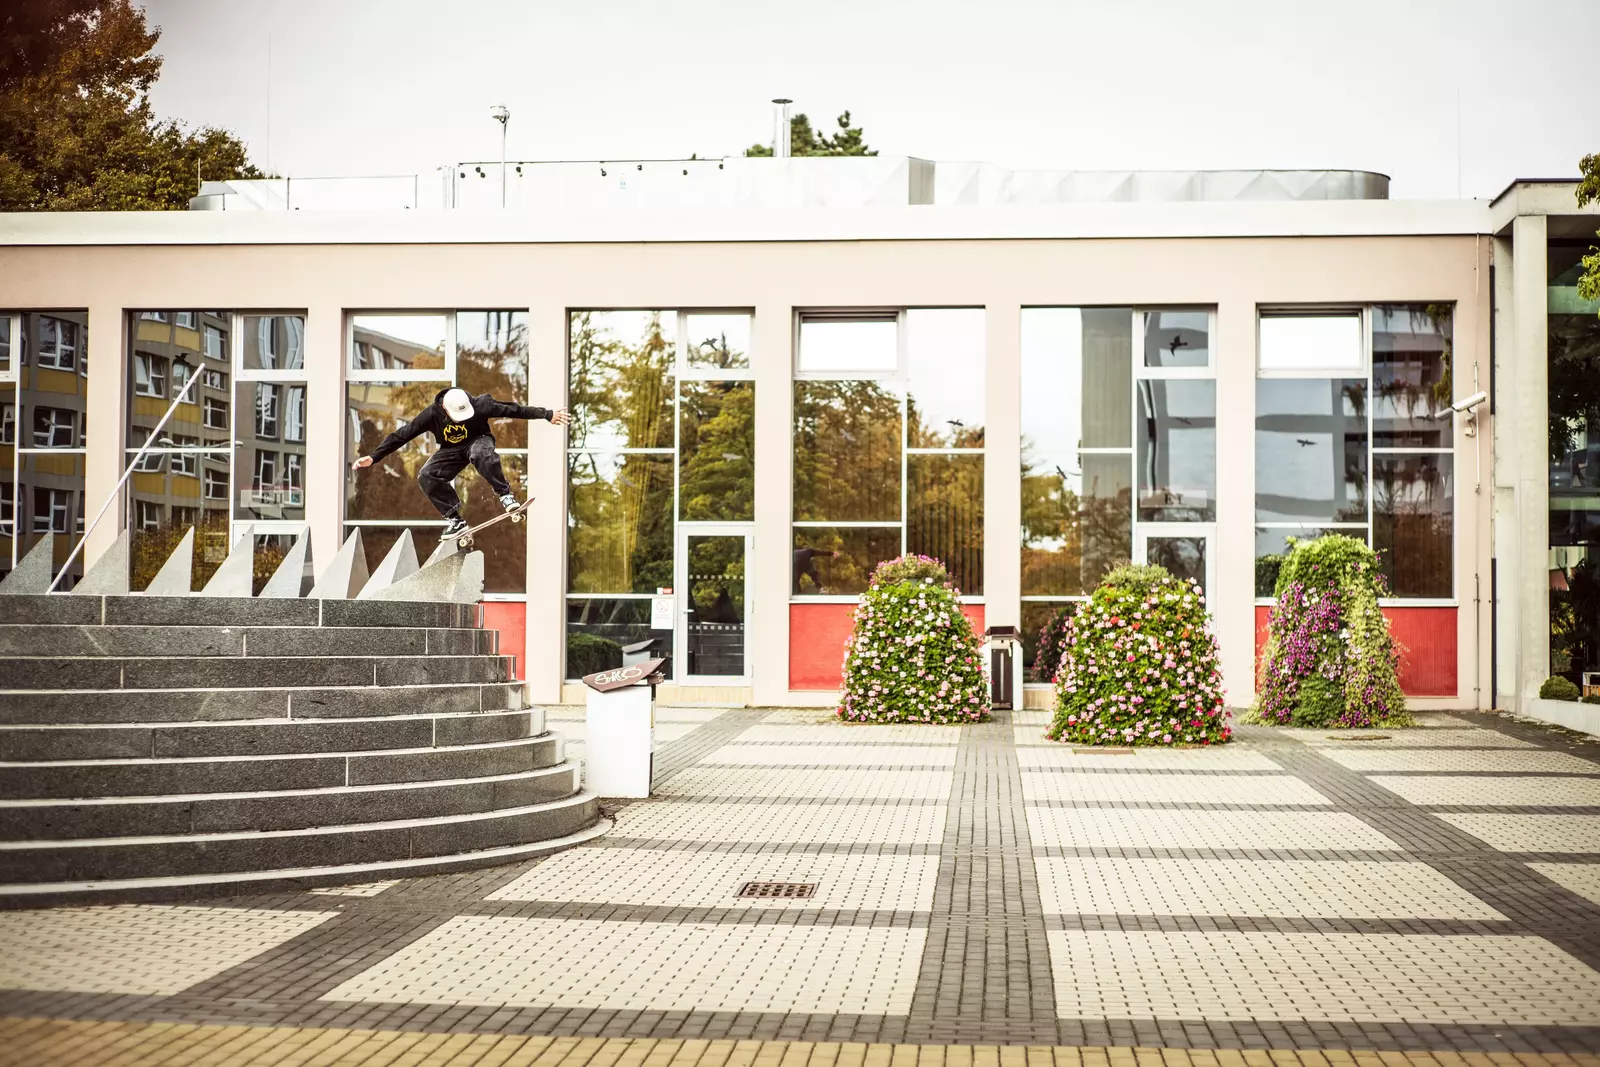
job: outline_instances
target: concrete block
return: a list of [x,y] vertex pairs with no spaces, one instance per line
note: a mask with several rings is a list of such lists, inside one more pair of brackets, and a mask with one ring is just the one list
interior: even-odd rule
[[377,599],[382,591],[420,570],[410,530],[402,530],[400,536],[355,599],[362,600]]
[[73,594],[112,595],[128,595],[129,590],[130,531],[125,528],[113,544],[89,569],[82,580],[72,590]]
[[310,584],[306,578],[310,569],[310,539],[307,530],[302,530],[292,547],[259,594],[260,598],[299,598],[305,596]]
[[464,556],[457,552],[430,563],[414,573],[379,591],[373,599],[385,601],[424,602],[450,602],[454,600],[456,590],[462,576]]
[[43,536],[20,560],[17,564],[0,582],[0,595],[34,595],[47,593],[53,578],[54,536]]
[[186,596],[192,593],[192,574],[194,539],[194,530],[192,526],[143,592],[151,596]]
[[459,604],[475,605],[482,600],[484,588],[485,565],[484,554],[480,551],[470,552],[465,558],[453,597],[454,601]]
[[460,552],[455,540],[440,541],[424,564],[424,568]]
[[330,566],[315,583],[309,595],[311,599],[332,600],[343,600],[354,599],[367,583],[369,578],[360,529],[356,529],[349,535]]
[[212,597],[249,597],[253,596],[254,556],[254,539],[251,528],[247,526],[230,548],[228,555],[209,580],[201,591],[201,595]]

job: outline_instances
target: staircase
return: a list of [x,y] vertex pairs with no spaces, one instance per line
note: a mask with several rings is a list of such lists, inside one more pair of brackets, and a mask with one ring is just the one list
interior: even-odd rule
[[288,597],[21,594],[0,596],[0,908],[73,901],[152,899],[379,880],[508,863],[572,846],[609,828],[539,709],[527,708],[494,632],[476,628],[476,603]]

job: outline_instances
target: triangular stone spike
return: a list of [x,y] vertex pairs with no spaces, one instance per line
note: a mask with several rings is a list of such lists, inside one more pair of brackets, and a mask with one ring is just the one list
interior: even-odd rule
[[130,532],[126,527],[118,536],[114,543],[89,569],[71,592],[76,593],[98,595],[125,595],[130,592],[129,579]]
[[382,561],[356,599],[360,600],[377,599],[380,592],[418,571],[419,567],[410,529],[404,529],[392,548]]
[[425,568],[460,551],[454,539],[439,542],[439,543],[423,566]]
[[368,582],[368,572],[360,528],[354,529],[350,534],[330,565],[315,583],[309,595],[314,599],[346,600],[356,598]]
[[201,591],[201,595],[212,597],[251,597],[253,593],[254,549],[254,538],[251,528],[247,526],[233,544],[227,556]]
[[152,596],[189,596],[192,591],[194,528],[190,526],[182,539],[143,592]]
[[475,551],[466,554],[452,599],[458,603],[476,604],[481,601],[483,596],[485,575],[485,559],[483,551]]
[[305,594],[310,548],[310,541],[307,531],[302,530],[276,570],[258,595],[262,598],[299,598]]
[[41,595],[47,593],[53,579],[54,535],[45,535],[18,561],[16,565],[0,582],[0,595]]
[[459,554],[452,553],[377,592],[372,599],[388,601],[425,602],[451,602],[461,574],[463,557]]

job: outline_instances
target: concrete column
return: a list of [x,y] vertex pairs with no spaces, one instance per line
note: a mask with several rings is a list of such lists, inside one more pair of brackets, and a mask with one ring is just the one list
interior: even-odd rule
[[753,576],[747,624],[753,639],[752,703],[758,707],[790,703],[788,668],[793,449],[792,442],[793,399],[792,376],[794,335],[793,308],[785,302],[758,303],[754,311],[752,364],[755,375],[755,528],[751,560],[747,561],[747,573]]
[[986,625],[1020,626],[1021,403],[1020,306],[1014,301],[989,302],[986,309],[986,356],[987,378],[985,428],[984,527],[984,585]]
[[1216,579],[1218,587],[1208,598],[1219,646],[1225,698],[1230,706],[1246,706],[1254,699],[1254,633],[1255,396],[1257,355],[1256,309],[1253,301],[1237,298],[1219,302],[1216,318],[1216,332],[1211,341],[1216,370],[1217,410],[1217,536],[1211,548],[1217,554]]
[[[127,368],[125,337],[126,317],[123,308],[113,303],[91,303],[87,310],[87,356],[89,371],[86,387],[86,407],[88,434],[85,479],[85,523],[91,522],[114,490],[123,472],[126,437],[125,381]],[[84,547],[85,570],[113,543],[126,521],[126,503],[115,501]],[[19,425],[17,432],[20,441],[24,428]]]
[[[1510,238],[1492,238],[1492,261],[1494,265],[1494,412],[1491,416],[1493,517],[1491,552],[1495,562],[1493,617],[1495,653],[1493,707],[1512,710],[1518,707],[1520,650],[1519,578],[1522,567],[1522,546],[1516,504],[1517,471],[1520,460],[1515,411],[1521,369],[1515,355],[1514,249]],[[1500,418],[1501,410],[1512,413],[1512,418]]]
[[1511,357],[1517,364],[1516,386],[1510,394],[1497,383],[1497,392],[1504,396],[1511,431],[1516,437],[1515,488],[1519,564],[1514,580],[1518,617],[1518,651],[1515,695],[1519,709],[1534,696],[1549,672],[1548,563],[1548,366],[1546,220],[1545,216],[1521,216],[1514,219],[1512,237],[1516,253],[1512,267],[1512,302],[1517,312],[1513,326],[1514,345]]
[[[560,702],[565,652],[565,542],[567,507],[566,429],[541,434],[534,426],[527,461],[527,491],[536,504],[527,513],[525,677],[530,699],[538,705]],[[529,367],[529,404],[552,408],[567,405],[567,313],[563,305],[535,302],[530,305],[528,325]]]
[[344,308],[338,304],[320,303],[306,308],[306,435],[307,475],[305,480],[306,514],[311,537],[313,564],[318,573],[332,561],[342,543],[345,494],[348,486],[348,464],[358,457],[345,455],[346,400],[344,379],[345,353]]

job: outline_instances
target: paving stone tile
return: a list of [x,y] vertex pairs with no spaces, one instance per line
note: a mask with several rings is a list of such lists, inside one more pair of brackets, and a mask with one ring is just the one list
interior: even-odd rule
[[779,805],[755,802],[703,802],[687,800],[667,800],[625,807],[618,816],[611,836],[655,841],[777,843],[933,844],[941,840],[945,819],[945,806],[933,803],[874,804],[792,801]]
[[[1406,728],[1387,730],[1315,730],[1285,727],[1272,729],[1271,733],[1314,747],[1412,747],[1527,748],[1538,748],[1532,742],[1519,739],[1498,731],[1478,728],[1461,729],[1448,727],[1424,729]],[[1383,735],[1385,740],[1351,741],[1353,734]]]
[[1551,777],[1414,776],[1385,775],[1371,777],[1370,781],[1417,805],[1491,807],[1538,806],[1549,807],[1600,807],[1600,778]]
[[1331,806],[1332,801],[1296,777],[1287,775],[1077,774],[1064,771],[1024,769],[1021,774],[1023,794],[1028,800],[1084,803],[1205,804],[1245,806],[1268,805]]
[[1028,831],[1035,847],[1142,849],[1291,850],[1396,851],[1400,846],[1356,816],[1342,812],[1314,811],[1196,810],[1040,807],[1027,808]]
[[946,799],[950,794],[953,777],[952,771],[875,769],[867,773],[855,768],[812,768],[701,766],[682,771],[661,784],[656,792],[664,796],[815,798],[905,800]]
[[1529,867],[1567,889],[1595,903],[1600,905],[1600,864],[1577,864],[1534,862]]
[[760,766],[875,766],[937,767],[951,765],[955,762],[956,745],[909,745],[889,744],[853,745],[813,744],[747,744],[737,743],[723,746],[709,754],[702,762],[709,764]]
[[1600,853],[1600,815],[1560,814],[1486,813],[1441,813],[1438,818],[1485,842],[1494,849],[1510,852],[1577,853]]
[[1054,742],[1026,743],[1018,737],[1017,757],[1020,766],[1026,769],[1047,768],[1067,768],[1103,771],[1187,770],[1204,772],[1257,771],[1282,773],[1283,768],[1262,752],[1234,744],[1199,749],[1138,748],[1124,755],[1115,750],[1095,751],[1075,751],[1072,746]]
[[740,736],[740,743],[795,743],[857,745],[886,744],[925,744],[954,745],[959,742],[962,727],[949,725],[851,724],[834,722],[820,725],[778,724],[764,723],[745,730]]
[[1565,773],[1593,775],[1600,779],[1600,763],[1559,752],[1528,750],[1475,750],[1454,748],[1428,749],[1411,747],[1400,749],[1363,748],[1329,748],[1322,753],[1329,759],[1353,770],[1365,772],[1441,771],[1454,772],[1490,772],[1550,774]]

